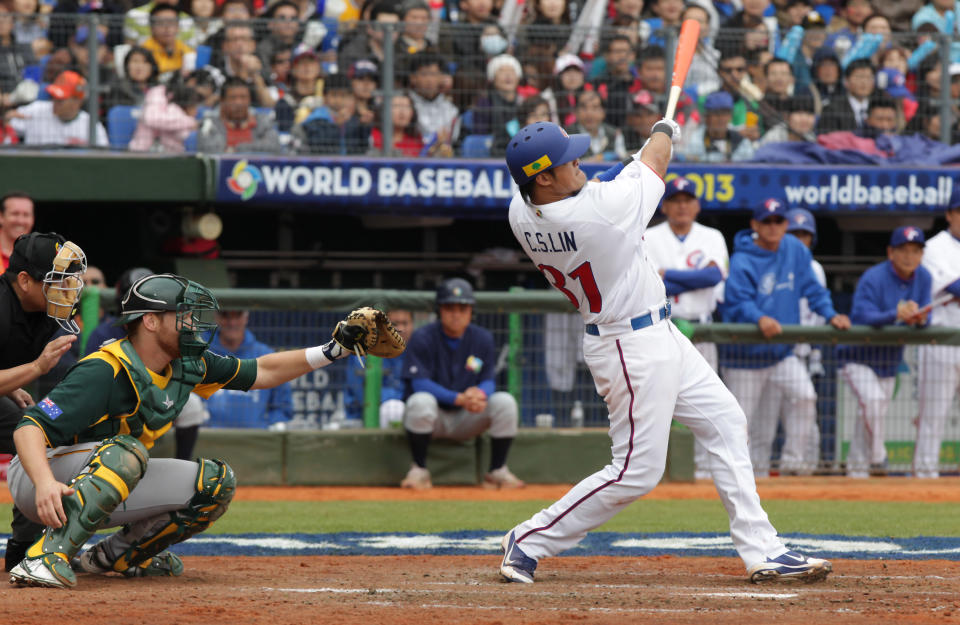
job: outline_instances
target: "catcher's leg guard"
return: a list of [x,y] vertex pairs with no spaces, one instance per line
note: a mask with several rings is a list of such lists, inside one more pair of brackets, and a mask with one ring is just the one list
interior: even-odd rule
[[169,546],[182,541],[206,529],[225,512],[235,492],[236,480],[232,468],[221,460],[199,459],[199,468],[196,483],[196,492],[184,508],[178,509],[126,527],[122,531],[123,536],[118,536],[118,540],[124,542],[126,547],[113,563],[112,567],[114,571],[124,572],[133,567],[141,566],[148,567],[154,558]]
[[103,442],[96,450],[90,462],[70,484],[75,490],[73,495],[63,497],[62,501],[67,520],[64,525],[56,529],[48,527],[41,538],[28,549],[25,560],[11,571],[14,582],[48,586],[75,586],[76,580],[69,563],[83,545],[108,518],[115,508],[128,497],[130,492],[139,482],[147,468],[148,452],[141,442],[128,435],[119,435]]

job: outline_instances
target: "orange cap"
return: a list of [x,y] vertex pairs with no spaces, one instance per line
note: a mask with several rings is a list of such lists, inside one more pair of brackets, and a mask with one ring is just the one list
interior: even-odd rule
[[59,74],[53,83],[45,88],[52,98],[59,100],[76,97],[81,98],[86,95],[86,82],[84,78],[74,71],[68,70]]

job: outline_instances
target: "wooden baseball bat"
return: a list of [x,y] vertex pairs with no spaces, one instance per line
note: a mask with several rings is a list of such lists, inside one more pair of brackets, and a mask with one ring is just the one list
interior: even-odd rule
[[676,52],[674,58],[674,64],[671,85],[665,115],[666,119],[673,119],[686,77],[694,55],[699,38],[700,26],[698,21],[691,19],[683,20],[678,40]]

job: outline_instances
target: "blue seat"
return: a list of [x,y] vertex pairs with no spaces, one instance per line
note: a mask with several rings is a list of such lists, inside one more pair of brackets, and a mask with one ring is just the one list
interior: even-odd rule
[[464,135],[469,135],[473,134],[474,111],[471,109],[463,113],[460,118],[460,132]]
[[493,135],[467,135],[462,142],[461,152],[463,157],[470,158],[486,158],[490,156],[490,152],[493,140]]
[[110,148],[126,150],[137,127],[140,107],[121,105],[110,108],[107,117],[107,126]]
[[187,137],[184,142],[184,145],[186,152],[196,152],[198,143],[198,135],[197,131],[192,131]]
[[196,57],[195,66],[198,70],[210,64],[210,60],[212,55],[212,47],[205,45],[200,45],[196,47]]

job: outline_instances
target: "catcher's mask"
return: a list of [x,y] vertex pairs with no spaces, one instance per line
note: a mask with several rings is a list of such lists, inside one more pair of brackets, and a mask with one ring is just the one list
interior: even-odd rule
[[18,237],[15,243],[8,271],[14,275],[24,270],[35,280],[41,283],[42,292],[46,301],[46,314],[57,322],[61,328],[76,335],[81,331],[74,318],[79,305],[80,294],[84,285],[81,275],[87,270],[87,261],[84,253],[79,246],[56,233],[32,233]]
[[[121,303],[121,315],[115,325],[125,325],[140,318],[146,313],[172,311],[176,311],[176,327],[179,334],[180,357],[186,359],[197,358],[202,355],[212,340],[217,328],[215,314],[219,309],[218,302],[210,290],[197,283],[173,274],[158,274],[144,277],[133,284],[125,295]],[[209,337],[205,340],[204,335],[209,332]]]

